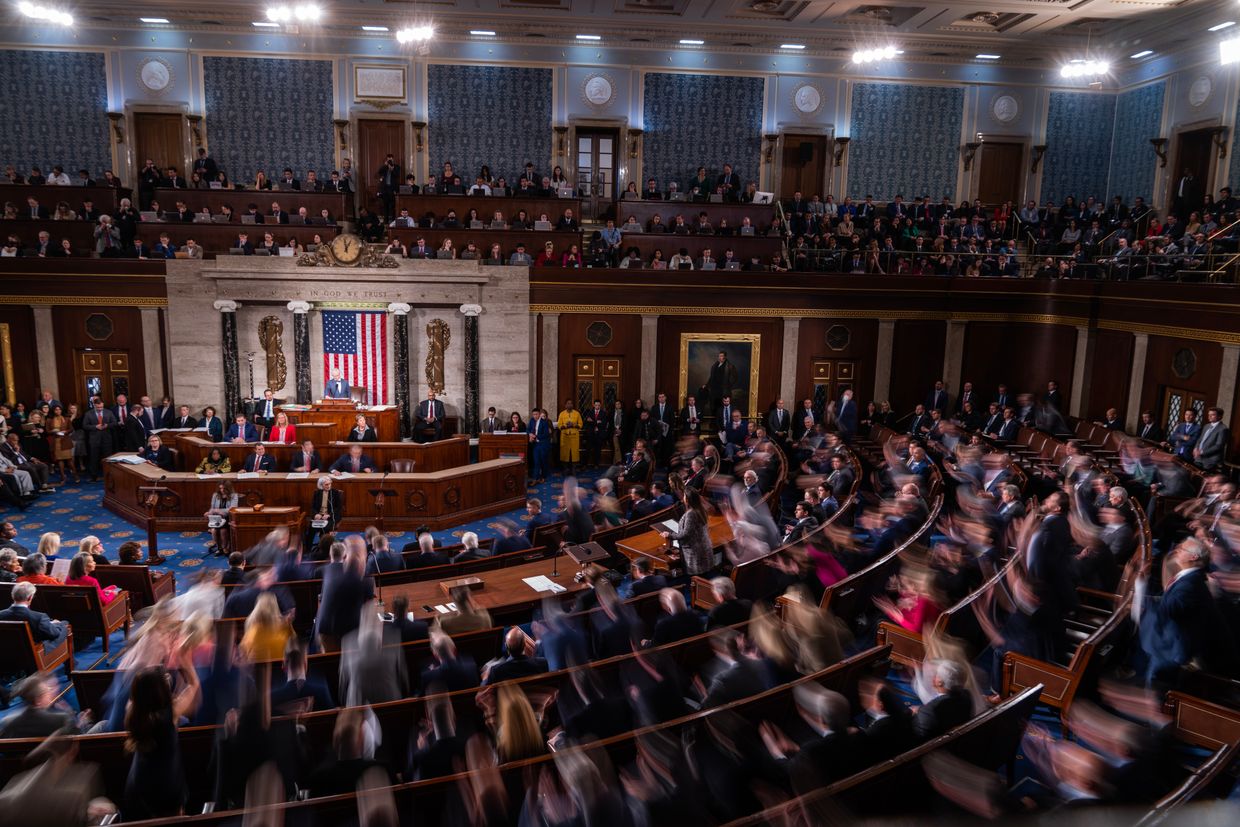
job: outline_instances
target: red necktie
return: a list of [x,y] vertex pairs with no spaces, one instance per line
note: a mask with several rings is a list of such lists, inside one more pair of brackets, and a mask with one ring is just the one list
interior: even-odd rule
[[352,462],[352,468],[353,472],[358,472],[359,468],[359,460],[355,457]]

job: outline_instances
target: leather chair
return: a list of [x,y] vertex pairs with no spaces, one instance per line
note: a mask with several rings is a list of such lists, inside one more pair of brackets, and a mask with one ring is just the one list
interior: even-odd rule
[[389,473],[413,473],[416,465],[416,461],[412,459],[393,459],[389,461]]

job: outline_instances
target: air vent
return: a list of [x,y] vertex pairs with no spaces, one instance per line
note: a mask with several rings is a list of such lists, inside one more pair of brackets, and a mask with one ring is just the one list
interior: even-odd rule
[[630,38],[628,42],[641,43],[648,43],[652,42],[650,38],[637,37],[639,38]]
[[537,32],[530,32],[525,34],[525,37],[534,38],[545,38],[545,34]]
[[214,26],[220,26],[223,24],[219,21],[207,20],[209,21],[199,21],[199,25]]
[[755,0],[749,4],[750,10],[763,13],[770,13],[778,11],[780,7],[778,0]]
[[735,42],[730,45],[736,48],[752,48],[752,44],[744,42]]

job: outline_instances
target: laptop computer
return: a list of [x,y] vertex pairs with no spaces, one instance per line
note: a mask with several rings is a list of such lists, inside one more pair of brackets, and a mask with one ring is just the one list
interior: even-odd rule
[[289,247],[281,247],[278,252],[280,257],[293,257],[296,253],[296,249]]
[[723,199],[722,194],[715,193],[709,195],[708,201],[711,203],[722,203]]
[[174,259],[188,259],[189,257],[188,253],[182,251],[178,251],[174,253]]
[[436,258],[448,259],[452,258],[452,254],[448,251],[441,250],[436,252]]
[[508,189],[504,187],[492,187],[492,196],[506,197],[508,194]]
[[256,225],[256,216],[247,213],[242,215],[241,216],[241,223],[244,225]]
[[266,249],[257,249],[253,252],[255,256],[270,256],[270,252]]
[[278,182],[275,188],[279,191],[293,191],[294,189],[291,185],[283,182]]
[[724,269],[729,270],[741,270],[741,262],[733,260],[726,263]]
[[233,255],[244,255],[246,251],[242,248],[238,247],[233,247],[228,250],[228,254]]
[[543,221],[539,220],[534,222],[534,229],[537,231],[548,231],[552,230],[552,224],[548,221]]
[[216,190],[223,189],[223,184],[218,181],[212,181],[208,183],[209,189]]
[[570,198],[574,197],[574,190],[570,187],[561,187],[557,189],[557,197],[562,198]]
[[212,216],[200,213],[198,213],[193,216],[193,223],[210,223],[214,217]]
[[675,202],[682,202],[686,201],[686,194],[682,192],[677,191],[668,195],[668,201]]
[[159,220],[158,213],[151,211],[142,211],[140,214],[140,220],[144,222],[155,222]]
[[754,197],[753,203],[758,204],[771,204],[773,201],[773,192],[757,191]]
[[230,217],[224,214],[220,214],[211,216],[211,222],[216,223],[225,224],[230,222]]
[[305,217],[299,214],[289,215],[289,225],[297,225],[304,226],[307,222]]
[[326,219],[319,217],[310,217],[306,222],[306,224],[316,226],[326,226]]
[[742,236],[752,236],[755,234],[754,227],[750,226],[743,226],[739,228],[739,234]]
[[496,230],[504,230],[508,229],[508,225],[502,221],[497,221],[493,220],[489,225],[489,229]]
[[701,265],[700,269],[704,271],[712,271],[717,269],[717,266],[715,262],[708,262]]
[[398,194],[403,195],[409,195],[413,194],[412,186],[408,185],[400,185],[398,188]]
[[485,229],[484,223],[480,220],[472,220],[469,225],[469,229],[478,230]]

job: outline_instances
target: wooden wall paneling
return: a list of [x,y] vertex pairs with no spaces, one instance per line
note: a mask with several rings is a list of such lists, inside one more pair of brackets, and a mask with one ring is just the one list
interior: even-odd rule
[[[0,305],[0,324],[8,324],[12,359],[14,388],[17,401],[25,401],[28,405],[39,396],[41,388],[35,349],[38,345],[35,339],[35,326],[33,309],[27,305]],[[4,389],[0,387],[0,399],[3,399]]]
[[[1222,347],[1214,342],[1187,341],[1159,335],[1150,335],[1141,398],[1142,410],[1153,410],[1159,417],[1165,388],[1172,387],[1199,394],[1205,397],[1208,405],[1218,404],[1214,398],[1217,393],[1222,359]],[[1177,375],[1175,365],[1177,353],[1182,350],[1191,351],[1196,366],[1191,375],[1184,377]]]
[[[903,416],[912,411],[915,405],[923,401],[936,380],[940,378],[943,370],[946,328],[946,322],[937,320],[898,320],[895,327],[891,371],[890,401],[897,416]],[[951,389],[954,396],[956,389]]]
[[1130,385],[1134,340],[1131,332],[1102,329],[1096,331],[1093,367],[1089,388],[1089,394],[1082,412],[1083,417],[1094,421],[1103,419],[1108,408],[1113,406],[1119,411],[1121,420],[1126,421],[1129,413],[1126,409]]
[[[573,397],[575,360],[576,356],[622,356],[620,384],[622,397],[627,411],[640,393],[642,356],[642,323],[640,314],[598,314],[564,313],[559,316],[559,351],[556,395],[554,400],[544,400],[544,405],[556,416],[566,398]],[[611,328],[611,342],[602,346],[595,346],[589,339],[591,327],[597,323],[603,323]]]
[[[85,390],[74,387],[74,354],[76,349],[91,348],[101,351],[128,351],[131,403],[147,391],[147,381],[140,310],[135,307],[95,307],[55,306],[52,311],[56,350],[57,371],[60,378],[60,399],[67,404],[71,402],[85,403]],[[99,340],[87,333],[87,319],[96,313],[105,316],[111,323],[111,334]],[[110,393],[105,390],[105,395],[111,403]]]
[[[759,369],[757,414],[764,416],[779,395],[783,340],[783,318],[758,318],[746,319],[661,316],[658,323],[658,342],[656,368],[656,390],[666,392],[679,408],[679,359],[680,339],[681,333],[744,333],[761,335]],[[754,415],[754,411],[745,410],[747,415]]]
[[[1058,382],[1065,403],[1070,400],[1077,331],[1072,326],[998,322],[970,322],[966,328],[961,381],[971,381],[981,398],[988,400],[993,396],[999,383],[1005,383],[1013,394],[1028,392],[1035,393],[1039,398],[1045,393],[1047,382],[1053,379]],[[1110,361],[1104,356],[1094,360],[1098,367]],[[951,388],[953,398],[960,388]],[[1103,355],[1100,345],[1094,352]]]
[[382,205],[377,196],[377,172],[383,164],[388,153],[392,153],[401,169],[402,184],[403,177],[411,171],[406,156],[405,121],[379,118],[361,119],[357,120],[357,142],[354,155],[354,188],[359,193],[358,206],[382,212]]
[[[802,318],[799,325],[795,389],[798,401],[810,396],[812,363],[816,359],[852,359],[856,365],[856,373],[854,397],[862,407],[873,398],[873,384],[877,355],[878,321],[873,319]],[[848,344],[842,350],[832,350],[826,343],[826,332],[837,325],[845,327],[849,332]],[[800,403],[794,400],[785,400],[788,408],[798,408]]]

